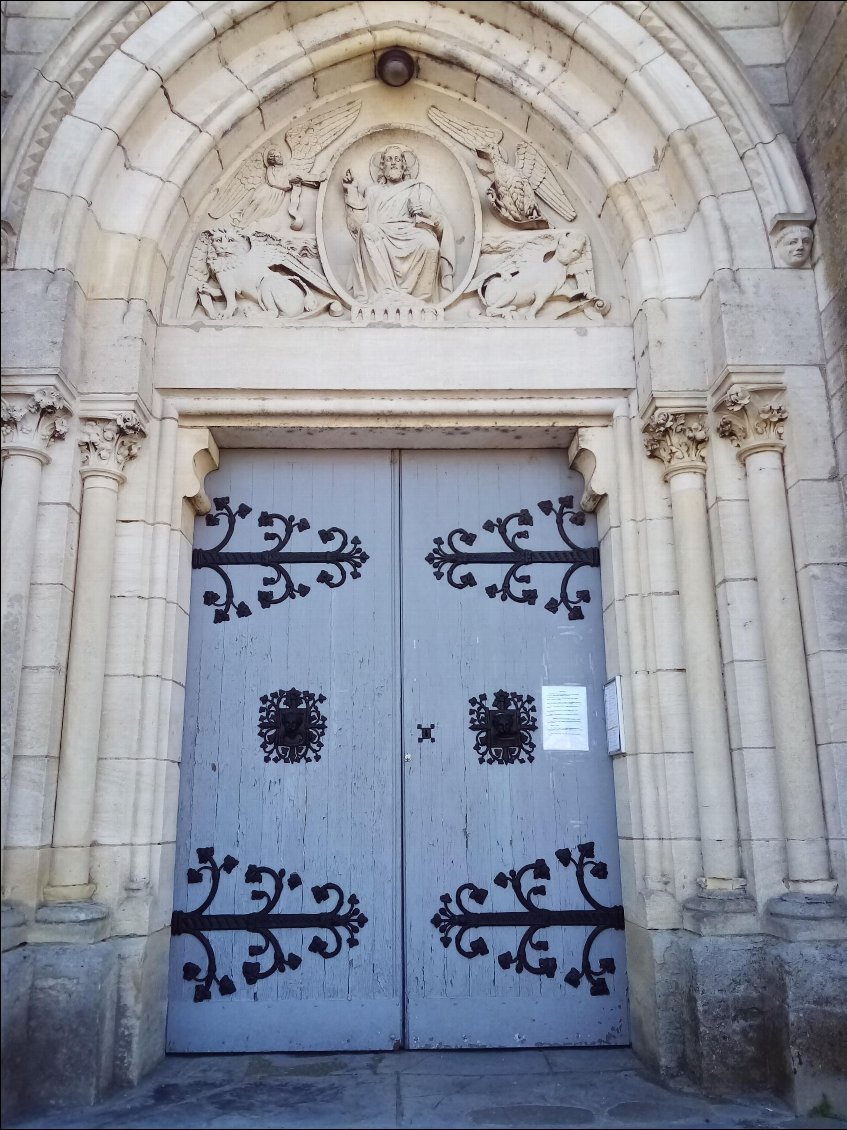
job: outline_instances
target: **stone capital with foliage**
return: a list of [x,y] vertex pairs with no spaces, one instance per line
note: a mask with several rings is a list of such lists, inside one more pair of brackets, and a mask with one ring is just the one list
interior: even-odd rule
[[660,460],[665,466],[665,477],[679,471],[705,471],[705,447],[708,440],[704,414],[696,411],[683,411],[677,412],[658,410],[644,425],[644,441],[648,456]]
[[127,463],[137,456],[146,435],[146,428],[138,415],[134,411],[116,412],[110,417],[87,418],[83,420],[83,432],[78,442],[82,456],[82,469],[90,471],[100,470],[120,474]]
[[47,448],[56,440],[65,438],[68,428],[68,419],[72,410],[58,389],[43,386],[32,393],[22,394],[10,393],[3,396],[0,408],[0,425],[2,429],[2,446],[5,454],[15,449],[28,449],[46,458]]
[[771,450],[782,451],[784,447],[784,422],[788,416],[787,408],[777,400],[773,390],[756,391],[741,385],[732,388],[718,404],[717,409],[720,414],[717,430],[720,436],[729,440],[738,450],[739,458],[743,460],[753,451]]

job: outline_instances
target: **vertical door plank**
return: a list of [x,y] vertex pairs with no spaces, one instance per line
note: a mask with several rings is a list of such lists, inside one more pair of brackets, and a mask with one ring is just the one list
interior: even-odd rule
[[[223,877],[210,914],[245,914],[263,905],[250,897],[258,888],[243,881],[250,863],[301,876],[301,886],[284,890],[277,913],[311,914],[332,909],[336,896],[317,904],[310,888],[331,883],[357,898],[368,921],[357,937],[359,944],[327,960],[308,948],[316,936],[333,946],[332,932],[320,927],[275,930],[284,954],[297,954],[302,964],[247,985],[241,971],[249,946],[263,942],[257,932],[210,930],[219,973],[231,975],[236,992],[195,1003],[194,984],[183,981],[183,963],[204,964],[201,942],[185,935],[173,938],[168,1035],[170,1051],[270,1051],[392,1048],[400,1039],[402,1026],[399,852],[385,849],[400,842],[399,761],[395,739],[397,630],[395,600],[397,569],[393,531],[394,481],[390,452],[227,452],[208,485],[210,496],[229,496],[234,507],[245,501],[254,511],[238,523],[228,550],[247,551],[269,548],[256,519],[262,510],[309,520],[309,530],[294,532],[286,550],[325,550],[318,531],[336,527],[360,538],[369,557],[358,578],[333,588],[315,582],[322,564],[292,564],[292,581],[310,586],[309,593],[263,610],[255,594],[268,586],[269,566],[230,566],[237,600],[247,600],[253,614],[216,625],[202,594],[219,583],[207,569],[194,571],[191,598],[189,660],[177,852],[175,906],[190,911],[200,903],[208,885],[186,883],[186,869],[196,865],[196,848],[214,846],[218,863],[229,853],[239,860],[238,869]],[[261,696],[291,688],[325,695],[326,731],[319,761],[265,763],[257,731]],[[195,544],[208,549],[218,543],[223,530],[198,522]],[[255,958],[266,968],[268,953]]]
[[[604,671],[599,569],[584,568],[575,587],[591,591],[583,621],[570,621],[562,610],[554,617],[542,605],[558,592],[564,566],[534,566],[530,574],[540,596],[535,606],[488,598],[484,586],[502,583],[507,564],[469,565],[477,586],[458,590],[435,578],[425,559],[435,539],[460,526],[478,535],[474,548],[485,551],[506,550],[496,532],[485,532],[482,523],[527,508],[534,516],[527,547],[562,549],[553,519],[542,515],[537,502],[581,493],[582,483],[558,452],[404,452],[402,462],[402,574],[403,738],[412,760],[404,764],[404,805],[407,992],[407,1036],[410,1047],[620,1044],[628,1042],[623,933],[609,930],[597,940],[591,958],[614,957],[617,973],[607,976],[610,996],[592,996],[585,981],[576,989],[563,981],[571,966],[579,967],[588,926],[556,926],[538,934],[550,947],[529,956],[556,958],[557,972],[553,979],[499,966],[497,955],[516,951],[523,930],[508,924],[470,930],[465,943],[482,936],[491,952],[467,960],[452,946],[445,950],[431,921],[443,893],[455,897],[458,886],[468,881],[488,890],[484,911],[521,911],[513,892],[494,885],[494,876],[543,857],[552,872],[538,904],[553,909],[585,909],[571,869],[558,865],[554,852],[593,839],[610,872],[608,881],[589,880],[589,887],[605,905],[620,904],[618,852],[611,765],[606,753],[602,703]],[[538,710],[533,763],[480,765],[469,726],[469,699],[486,692],[489,704],[499,689],[533,696]],[[573,684],[588,688],[589,750],[572,752],[543,750],[541,687]],[[597,545],[593,517],[570,530],[578,545]],[[436,742],[417,744],[417,724],[435,723]]]

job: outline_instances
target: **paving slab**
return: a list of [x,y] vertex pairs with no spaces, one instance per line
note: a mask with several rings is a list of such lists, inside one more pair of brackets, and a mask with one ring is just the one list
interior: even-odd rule
[[723,1101],[665,1088],[644,1072],[629,1049],[513,1050],[509,1051],[413,1051],[379,1054],[169,1056],[136,1088],[119,1091],[89,1109],[54,1110],[47,1116],[2,1124],[10,1130],[71,1130],[75,1128],[125,1130],[325,1130],[440,1130],[504,1130],[524,1128],[597,1128],[653,1127],[680,1130],[756,1130],[762,1128],[812,1127],[847,1130],[847,1123],[821,1118],[798,1118],[782,1101],[761,1096]]

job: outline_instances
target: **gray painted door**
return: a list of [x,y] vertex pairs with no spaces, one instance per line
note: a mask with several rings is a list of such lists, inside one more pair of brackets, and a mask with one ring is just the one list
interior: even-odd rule
[[[404,452],[402,458],[402,630],[407,1041],[410,1047],[493,1047],[628,1043],[623,931],[609,928],[597,935],[588,955],[591,972],[583,974],[583,948],[599,920],[622,925],[620,913],[590,915],[586,925],[544,925],[548,911],[593,911],[577,883],[578,870],[591,896],[604,907],[620,904],[618,850],[611,764],[605,749],[603,706],[604,658],[599,567],[578,567],[566,590],[577,619],[561,606],[554,615],[543,605],[559,598],[567,562],[536,563],[519,568],[509,584],[507,577],[516,548],[569,553],[555,522],[560,498],[579,497],[583,485],[558,452]],[[550,733],[549,745],[574,745],[572,750],[544,748],[543,687],[554,688],[550,708],[558,714],[586,690],[587,742],[580,739],[578,718],[568,725],[564,740]],[[597,546],[594,518],[572,524],[562,508],[564,532],[579,546]],[[450,575],[455,550],[468,555],[500,554],[506,560],[459,561]],[[486,924],[473,914],[507,915],[507,924]],[[509,882],[509,872],[537,863],[518,883]],[[433,724],[432,739],[419,742],[418,724]],[[513,514],[502,535],[494,523]],[[487,730],[470,729],[471,721],[492,723]],[[591,601],[575,603],[575,593],[587,591]],[[594,842],[593,856],[577,847]],[[494,730],[490,756],[484,740]]]
[[[222,554],[268,550],[309,556],[330,554],[355,535],[368,559],[355,567],[356,547],[348,542],[348,561],[284,561],[294,596],[264,608],[257,593],[270,592],[273,600],[286,592],[287,575],[277,576],[274,564],[225,563],[193,570],[174,905],[178,913],[199,910],[219,881],[202,919],[184,918],[172,944],[167,1048],[174,1051],[242,1051],[393,1048],[402,1038],[400,879],[400,763],[396,639],[396,473],[390,452],[248,452],[225,452],[220,469],[206,481],[210,496],[228,498],[231,511],[246,502],[253,512],[231,520],[235,529]],[[197,522],[194,553],[218,545],[228,530],[225,512],[216,526]],[[308,530],[293,525],[284,547],[288,516],[309,521]],[[273,930],[273,914],[308,916],[284,920]],[[315,696],[304,700],[278,693],[293,690]],[[228,581],[233,588],[231,609],[224,609]],[[202,849],[215,848],[211,862]]]
[[[488,597],[486,587],[501,588],[517,547],[576,555],[556,528],[559,499],[582,488],[557,452],[532,452],[282,452],[228,452],[207,484],[218,523],[198,521],[194,551],[167,1045],[171,1051],[273,1051],[443,1047],[626,1043],[627,1039],[622,931],[608,927],[587,947],[592,931],[618,922],[619,885],[611,767],[603,749],[602,686],[604,676],[599,569],[584,564],[563,591],[579,619],[543,608],[549,596],[559,597],[567,562],[546,560],[517,568],[505,599]],[[544,749],[542,687],[585,687],[588,748]],[[596,546],[593,518],[574,526],[562,507],[561,528],[576,548]],[[484,557],[449,571],[451,547]],[[503,533],[486,521],[513,516]],[[469,536],[446,541],[461,526]]]

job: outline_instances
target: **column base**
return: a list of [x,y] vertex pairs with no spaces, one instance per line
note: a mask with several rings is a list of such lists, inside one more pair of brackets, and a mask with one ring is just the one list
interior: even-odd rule
[[762,931],[755,902],[742,887],[705,887],[700,894],[686,901],[683,907],[683,925],[685,929],[702,936],[748,935]]
[[673,894],[666,890],[651,889],[638,894],[638,908],[640,921],[648,929],[677,929],[681,923],[681,916],[679,904]]
[[843,898],[827,893],[814,894],[791,891],[771,899],[767,904],[765,918],[766,926],[772,934],[790,941],[847,941],[847,903]]
[[97,884],[88,883],[57,886],[46,886],[43,891],[43,900],[45,904],[59,904],[88,901],[93,897]]
[[27,927],[26,916],[19,908],[9,904],[3,904],[0,910],[0,952],[5,952],[23,944],[26,940]]
[[41,906],[37,911],[27,939],[32,943],[47,944],[62,942],[81,943],[100,942],[110,935],[109,908],[96,903],[71,901]]
[[733,892],[744,891],[747,886],[747,880],[743,877],[727,877],[704,876],[697,879],[697,885],[705,892]]
[[835,879],[820,879],[818,880],[788,880],[787,884],[789,892],[806,894],[811,895],[835,895],[839,886]]

